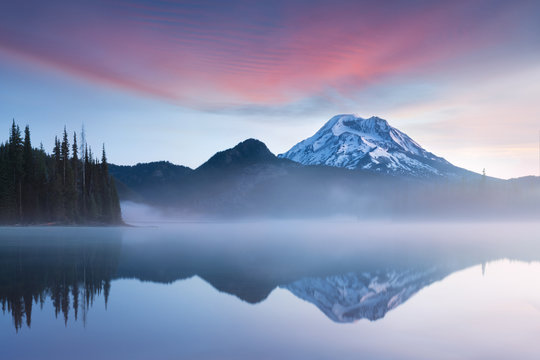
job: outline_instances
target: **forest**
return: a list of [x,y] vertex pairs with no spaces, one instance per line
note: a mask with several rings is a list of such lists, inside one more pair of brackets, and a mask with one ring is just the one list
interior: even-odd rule
[[61,140],[56,136],[52,154],[47,154],[42,145],[38,148],[32,146],[29,126],[25,127],[23,135],[20,128],[13,119],[8,141],[0,145],[0,223],[25,225],[40,224],[58,224],[67,225],[86,224],[90,225],[122,223],[120,205],[114,180],[109,174],[106,154],[103,146],[101,159],[96,158],[86,143],[84,131],[81,135],[81,146],[77,141],[77,134],[73,133],[71,145],[65,127]]

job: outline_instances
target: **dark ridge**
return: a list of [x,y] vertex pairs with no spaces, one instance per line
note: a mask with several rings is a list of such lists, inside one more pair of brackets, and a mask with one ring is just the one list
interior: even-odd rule
[[111,175],[124,184],[130,187],[142,187],[152,185],[178,181],[193,171],[191,168],[173,164],[167,161],[156,161],[158,162],[143,163],[139,163],[133,166],[119,165],[110,164],[109,170]]
[[540,185],[540,176],[529,175],[531,176],[526,176],[522,177],[509,179],[508,181],[515,184],[525,185],[529,185],[533,186],[536,185]]
[[247,139],[234,147],[217,153],[206,162],[195,170],[220,169],[231,167],[252,165],[258,163],[266,163],[277,162],[279,161],[276,156],[272,153],[270,151],[264,143],[255,139]]
[[160,162],[143,163],[139,163],[133,166],[127,166],[109,165],[109,172],[116,180],[118,188],[118,192],[122,200],[127,200],[139,202],[162,202],[179,188],[185,181],[193,171],[191,168],[173,164],[167,161],[158,161]]

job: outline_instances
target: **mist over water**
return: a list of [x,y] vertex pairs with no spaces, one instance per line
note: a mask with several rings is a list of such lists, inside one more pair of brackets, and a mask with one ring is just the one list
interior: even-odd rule
[[[163,358],[181,357],[200,358],[302,358],[323,357],[357,358],[360,353],[373,358],[440,358],[450,354],[460,357],[501,358],[517,354],[522,358],[531,358],[540,348],[528,339],[531,332],[538,333],[540,293],[535,280],[540,271],[540,223],[524,222],[317,221],[291,220],[280,221],[156,223],[152,226],[121,228],[0,228],[0,297],[5,311],[0,320],[3,336],[3,353],[10,358],[37,358],[43,352],[60,359],[70,357],[76,348],[80,358],[146,358],[151,354]],[[40,337],[41,347],[27,346]],[[504,344],[494,353],[493,341]],[[461,336],[464,332],[469,338],[465,343]]]
[[205,174],[204,178],[174,190],[158,187],[146,190],[145,197],[122,201],[123,218],[127,221],[223,221],[311,219],[345,219],[354,220],[443,221],[534,220],[540,218],[540,184],[536,178],[506,181],[479,176],[466,179],[413,181],[397,177],[361,173],[344,169],[308,167],[288,169],[289,175],[280,175],[282,168],[260,169],[226,175],[215,174],[221,181],[207,180],[215,178]]

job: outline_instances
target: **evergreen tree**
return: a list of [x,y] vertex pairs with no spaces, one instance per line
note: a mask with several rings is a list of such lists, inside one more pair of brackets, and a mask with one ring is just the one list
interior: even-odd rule
[[40,222],[79,223],[121,223],[121,218],[118,197],[114,183],[108,173],[108,165],[104,146],[101,161],[94,159],[92,152],[85,144],[80,159],[76,133],[73,137],[73,143],[70,150],[66,127],[63,133],[62,141],[55,137],[52,155],[47,155],[42,144],[39,149],[32,147],[30,128],[26,125],[23,139],[19,126],[13,121],[7,143],[0,143],[0,223],[23,223],[28,224]]
[[67,180],[67,172],[69,157],[69,148],[68,137],[67,132],[65,127],[64,126],[63,138],[61,146],[61,160],[63,176],[63,184],[65,187]]
[[64,207],[62,183],[62,163],[61,146],[60,142],[56,136],[55,139],[55,145],[53,149],[53,159],[54,163],[53,170],[53,175],[50,184],[50,189],[51,217],[51,221],[65,221],[64,214]]
[[100,181],[101,203],[101,210],[102,216],[109,219],[112,215],[112,210],[111,197],[110,184],[108,172],[108,167],[106,154],[104,145],[103,143],[102,152],[102,156],[100,166]]
[[8,153],[8,144],[0,144],[0,219],[8,219],[11,208],[10,198],[12,194],[10,184]]
[[34,186],[36,185],[34,181],[34,151],[32,148],[31,143],[29,126],[27,125],[25,128],[23,155],[23,168],[24,176],[22,189],[23,189],[22,203],[23,203],[22,207],[24,210],[25,214],[24,218],[25,222],[30,222],[34,220],[34,213],[36,209],[37,202],[34,196]]
[[13,192],[11,202],[15,204],[14,218],[18,219],[19,222],[22,221],[22,184],[24,172],[23,165],[23,143],[19,126],[15,124],[15,121],[13,120],[9,142],[9,162],[12,178],[11,187]]
[[79,165],[78,152],[77,137],[74,131],[73,138],[72,152],[71,167],[71,172],[72,176],[70,180],[70,196],[72,200],[72,205],[73,217],[76,221],[79,217],[80,210],[79,207],[78,191],[79,187]]

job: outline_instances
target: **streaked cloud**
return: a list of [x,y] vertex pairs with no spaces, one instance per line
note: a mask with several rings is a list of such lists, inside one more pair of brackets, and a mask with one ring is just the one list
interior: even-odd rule
[[442,71],[463,61],[472,53],[480,54],[516,38],[532,36],[527,28],[526,11],[537,10],[531,2],[462,1],[444,2],[420,1],[335,1],[195,1],[53,1],[8,2],[2,5],[0,19],[0,47],[25,58],[52,66],[91,81],[153,96],[194,108],[244,111],[251,108],[259,110],[263,107],[292,108],[294,104],[306,104],[310,98],[321,97],[331,89],[347,97],[393,77],[409,73]]

